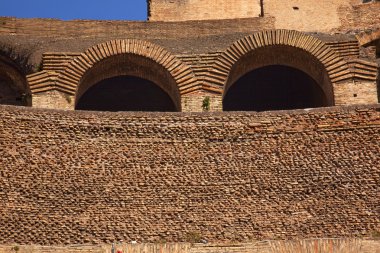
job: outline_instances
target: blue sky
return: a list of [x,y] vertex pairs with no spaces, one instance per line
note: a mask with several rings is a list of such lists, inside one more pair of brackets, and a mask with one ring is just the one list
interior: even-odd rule
[[10,16],[22,18],[55,18],[64,20],[79,19],[121,20],[146,20],[147,13],[146,0],[0,0],[0,16]]

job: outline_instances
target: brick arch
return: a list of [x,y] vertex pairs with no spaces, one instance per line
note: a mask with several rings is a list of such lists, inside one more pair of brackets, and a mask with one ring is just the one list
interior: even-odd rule
[[252,34],[236,41],[223,52],[215,62],[207,78],[207,83],[205,83],[203,89],[223,94],[226,88],[230,72],[234,66],[242,57],[259,49],[271,46],[285,46],[304,51],[321,63],[326,71],[332,85],[340,81],[352,78],[347,63],[338,54],[322,41],[314,37],[297,31],[289,30],[268,30]]
[[13,60],[8,57],[0,55],[0,104],[5,103],[5,104],[16,105],[31,106],[31,102],[30,98],[31,90],[26,78],[25,72],[29,70],[22,69],[22,67]]
[[360,45],[365,47],[368,46],[372,45],[376,42],[379,42],[380,40],[380,28],[377,29],[377,30],[369,32],[364,32],[356,36],[358,40]]
[[71,61],[65,69],[58,77],[57,86],[65,90],[65,92],[71,95],[75,95],[79,87],[82,78],[94,65],[110,57],[125,54],[130,54],[143,57],[153,61],[162,66],[171,76],[175,80],[179,94],[182,95],[199,88],[198,83],[194,74],[190,67],[162,47],[147,41],[145,41],[134,39],[125,39],[123,40],[114,40],[95,45],[85,51]]

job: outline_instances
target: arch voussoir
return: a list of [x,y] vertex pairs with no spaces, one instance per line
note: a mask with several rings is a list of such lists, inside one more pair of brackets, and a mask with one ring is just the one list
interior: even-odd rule
[[[349,77],[345,74],[349,69],[348,65],[344,59],[340,56],[324,42],[310,35],[298,31],[281,29],[279,30],[268,30],[254,33],[238,40],[232,43],[218,58],[212,66],[212,70],[206,78],[207,82],[204,86],[215,86],[214,88],[222,90],[224,89],[228,79],[229,71],[225,72],[228,68],[229,70],[245,55],[252,52],[257,49],[272,46],[287,46],[297,48],[305,51],[311,55],[324,66],[332,83],[334,83],[334,77],[338,75]],[[334,72],[338,68],[331,68],[332,65],[338,65],[339,67],[338,73]]]
[[[181,86],[188,87],[189,85],[189,80],[191,80],[190,87],[199,86],[199,83],[190,67],[162,47],[147,41],[132,39],[128,39],[122,40],[118,39],[98,44],[91,47],[86,50],[77,57],[72,60],[65,69],[58,77],[57,81],[58,85],[65,87],[71,90],[73,89],[77,89],[82,78],[88,70],[92,68],[97,63],[109,57],[122,54],[132,54],[141,56],[147,58],[156,62],[165,68],[173,77],[177,81],[177,85],[182,94],[186,94],[188,92],[186,88],[182,90]],[[192,78],[178,78],[178,75],[184,72]],[[186,79],[186,83],[182,82]]]

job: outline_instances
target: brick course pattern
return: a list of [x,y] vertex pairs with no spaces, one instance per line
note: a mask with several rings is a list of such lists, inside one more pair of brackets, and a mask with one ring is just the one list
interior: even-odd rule
[[132,40],[114,40],[91,47],[78,57],[76,57],[72,60],[61,74],[57,83],[57,86],[63,87],[70,91],[70,95],[74,95],[81,78],[91,67],[102,60],[116,55],[125,54],[131,54],[140,56],[146,58],[151,59],[164,67],[168,71],[175,81],[181,94],[185,94],[192,90],[197,85],[197,81],[193,72],[188,66],[163,48],[146,41],[136,40],[130,39]]
[[369,3],[365,3],[361,0],[337,0],[333,1],[327,0],[288,0],[284,1],[272,0],[179,0],[175,1],[163,0],[149,0],[149,21],[174,21],[197,20],[220,19],[262,18],[271,18],[275,29],[292,29],[300,31],[327,32],[340,32],[367,29],[377,28],[380,21],[379,9],[380,7],[380,2],[376,1]]
[[161,0],[149,0],[149,21],[173,21],[196,20],[221,19],[233,19],[253,17],[259,17],[261,14],[260,0],[235,0],[231,1],[221,0],[179,0],[175,1]]
[[[257,32],[239,39],[221,52],[213,52],[208,54],[182,55],[176,56],[159,46],[148,41],[129,39],[131,40],[114,40],[92,46],[82,53],[45,53],[43,60],[43,71],[29,75],[28,80],[32,94],[38,94],[48,91],[58,91],[70,96],[81,97],[77,94],[84,76],[97,64],[106,59],[121,55],[135,55],[139,57],[149,59],[161,66],[175,80],[170,90],[174,90],[177,95],[176,103],[180,104],[180,96],[187,101],[184,95],[201,91],[206,91],[213,95],[223,95],[234,81],[229,80],[232,70],[237,66],[246,66],[250,70],[269,64],[285,64],[300,69],[309,74],[323,86],[326,94],[331,100],[330,105],[365,104],[378,102],[376,82],[377,78],[377,64],[357,58],[359,53],[358,42],[331,42],[327,43],[313,36],[300,32],[288,30],[268,30],[261,32]],[[54,99],[47,95],[44,102],[42,97],[34,97],[33,106],[40,107],[62,109],[73,109],[75,105],[69,103],[60,107],[55,107],[58,103],[54,103]],[[196,106],[187,106],[182,103],[182,111],[199,111],[201,107],[199,102],[205,97],[196,98],[192,96],[196,101],[190,102]],[[251,62],[260,59],[254,67],[239,61],[245,57],[251,57]],[[268,53],[261,58],[256,56],[258,51],[264,49]],[[284,49],[294,50],[285,57],[279,58],[278,54],[287,55]],[[307,52],[306,59],[301,57],[302,52]],[[298,53],[297,62],[292,56]],[[221,107],[217,104],[212,107],[217,109]],[[283,48],[276,52],[275,48]],[[147,75],[148,79],[153,77]],[[361,80],[356,82],[355,78]]]
[[[99,63],[120,55],[136,55],[144,60],[150,60],[165,71],[153,71],[159,75],[169,76],[170,82],[163,78],[149,79],[152,68],[145,66],[138,77],[151,80],[165,90],[173,99],[177,109],[183,111],[202,111],[202,101],[207,97],[216,97],[211,102],[211,110],[221,110],[220,104],[227,88],[242,75],[266,64],[287,65],[305,72],[313,78],[321,85],[331,105],[369,104],[378,102],[378,58],[376,61],[376,48],[373,44],[377,34],[371,24],[363,36],[363,28],[336,30],[333,36],[329,33],[302,32],[290,30],[275,30],[274,19],[267,15],[262,18],[237,19],[172,22],[87,21],[61,21],[57,20],[0,18],[0,44],[9,45],[16,52],[21,52],[26,49],[30,54],[29,64],[36,66],[36,72],[27,76],[28,83],[21,93],[26,94],[31,93],[32,106],[59,109],[74,109],[78,99],[86,89],[82,89],[80,95],[77,88],[81,87],[81,79]],[[376,9],[377,3],[371,3],[355,8],[362,10],[366,8]],[[241,60],[252,56],[249,67],[245,68]],[[122,46],[131,43],[135,46],[123,51]],[[260,50],[263,55],[262,62],[255,56]],[[113,76],[110,72],[104,71],[104,78]],[[92,71],[101,74],[97,77],[101,79],[102,71]],[[194,94],[202,94],[204,97],[195,97]],[[363,45],[373,45],[365,48],[358,45]],[[119,66],[128,66],[125,61]],[[373,24],[379,17],[375,15]],[[361,27],[367,27],[365,23],[361,23]],[[132,74],[126,71],[121,74]],[[137,64],[128,64],[134,66],[141,66]],[[22,74],[20,78],[26,79]]]
[[[231,69],[235,63],[245,55],[259,48],[283,45],[303,50],[307,52],[317,59],[323,66],[326,70],[330,79],[333,84],[339,81],[345,80],[352,77],[347,64],[337,53],[324,43],[318,39],[300,32],[287,30],[273,30],[254,33],[253,35],[245,37],[235,42],[220,55],[213,66],[213,69],[210,71],[209,78],[204,78],[209,82],[205,84],[205,89],[215,90],[221,93],[226,82]],[[214,85],[221,87],[221,89],[213,88]]]
[[244,241],[263,238],[335,237],[360,236],[380,228],[380,166],[380,105],[369,106],[259,113],[116,113],[60,111],[0,106],[0,115],[0,244],[14,243],[51,245],[111,242],[117,240],[147,242],[160,241],[185,241],[187,236],[197,234],[210,241]]

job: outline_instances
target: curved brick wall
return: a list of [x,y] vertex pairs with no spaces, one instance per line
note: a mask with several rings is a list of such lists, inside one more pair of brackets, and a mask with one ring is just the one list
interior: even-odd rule
[[244,241],[256,238],[324,237],[358,236],[380,228],[380,190],[380,106],[338,108],[319,110],[267,113],[208,113],[204,114],[166,113],[107,113],[54,111],[0,106],[0,244],[14,243],[61,244],[109,242],[122,239],[126,241],[182,241],[190,235],[200,235],[210,241]]

